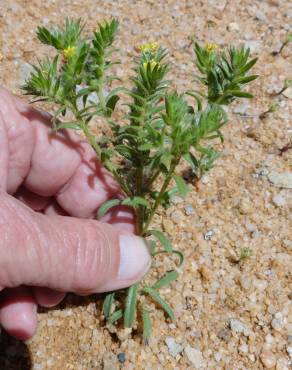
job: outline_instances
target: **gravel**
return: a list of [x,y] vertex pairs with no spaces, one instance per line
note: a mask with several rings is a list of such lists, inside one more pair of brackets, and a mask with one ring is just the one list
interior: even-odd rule
[[[118,16],[122,24],[116,45],[121,49],[121,64],[114,67],[113,74],[121,78],[128,88],[137,45],[149,41],[157,41],[169,49],[170,75],[179,91],[198,88],[193,82],[194,68],[192,64],[193,52],[189,45],[191,36],[195,35],[199,41],[216,43],[220,46],[246,44],[259,60],[252,73],[259,74],[260,78],[253,82],[248,90],[256,96],[252,101],[242,100],[230,106],[229,114],[240,107],[241,111],[231,116],[229,125],[223,128],[224,144],[216,143],[216,149],[222,153],[216,165],[196,187],[189,183],[190,191],[185,199],[177,197],[167,210],[160,209],[153,223],[153,228],[164,227],[175,248],[183,251],[185,255],[183,272],[177,281],[160,291],[174,310],[176,317],[175,328],[170,327],[161,310],[156,310],[151,302],[149,310],[153,321],[153,335],[148,346],[142,345],[140,326],[132,332],[105,326],[101,320],[101,301],[95,297],[80,298],[70,295],[61,307],[41,311],[38,315],[38,331],[34,338],[26,343],[17,343],[0,334],[0,368],[25,369],[36,363],[40,368],[72,369],[117,369],[122,366],[116,355],[123,352],[126,357],[125,369],[176,369],[195,369],[200,366],[208,370],[227,369],[262,369],[264,361],[279,370],[288,370],[292,363],[286,348],[292,345],[287,339],[292,335],[290,302],[291,296],[291,227],[292,150],[288,150],[280,156],[278,150],[288,144],[291,133],[291,98],[288,91],[278,97],[268,95],[279,91],[290,74],[291,44],[285,48],[281,55],[270,55],[276,45],[280,45],[286,35],[290,23],[287,16],[290,4],[287,0],[260,1],[244,0],[240,2],[211,0],[196,2],[185,0],[146,1],[122,0],[116,1],[84,0],[71,1],[1,0],[0,44],[2,59],[0,65],[1,84],[20,95],[19,85],[28,71],[28,65],[45,56],[49,48],[40,45],[32,34],[39,24],[59,24],[66,16],[86,18],[86,29],[91,30],[104,18]],[[145,284],[150,284],[174,266],[174,256],[162,257],[157,256],[152,276],[146,279]],[[264,120],[258,120],[256,114],[265,110],[274,102],[279,103],[279,109]],[[173,338],[174,344],[186,348],[175,356],[171,355],[165,341],[167,337]],[[230,255],[239,256],[241,248],[251,248],[252,256],[238,263]],[[285,199],[286,205],[277,206],[272,199],[280,195]],[[210,230],[216,231],[208,241],[203,237]],[[269,333],[275,338],[272,342],[265,342]],[[192,207],[194,211],[188,216],[186,206]],[[177,174],[183,173],[187,166],[182,165]],[[244,120],[236,114],[247,115]],[[233,320],[230,329],[225,325]],[[252,111],[255,117],[248,115]]]

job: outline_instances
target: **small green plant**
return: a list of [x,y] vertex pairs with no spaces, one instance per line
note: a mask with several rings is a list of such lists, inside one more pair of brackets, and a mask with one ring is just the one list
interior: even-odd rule
[[240,252],[239,261],[243,261],[247,259],[251,256],[252,252],[252,250],[248,247],[243,247]]
[[271,95],[276,96],[278,96],[282,94],[284,92],[289,88],[292,86],[292,80],[290,79],[285,79],[284,82],[283,87],[277,92]]
[[284,48],[291,42],[292,42],[292,34],[290,33],[288,34],[287,34],[285,39],[282,43],[280,47],[279,51],[275,51],[271,54],[275,56],[281,54]]
[[[34,97],[36,102],[40,100],[56,104],[58,108],[52,120],[54,130],[71,129],[83,132],[85,136],[103,165],[113,176],[119,184],[124,195],[123,199],[111,199],[100,207],[97,217],[100,218],[113,207],[121,204],[134,208],[136,215],[136,233],[148,239],[151,253],[154,259],[157,255],[172,255],[177,258],[177,267],[183,263],[183,254],[174,248],[162,231],[151,228],[151,223],[159,206],[168,206],[171,196],[175,194],[185,195],[189,189],[177,170],[178,165],[184,161],[189,162],[196,173],[200,176],[212,167],[219,154],[214,147],[216,139],[224,140],[221,129],[227,122],[227,116],[222,106],[227,105],[237,98],[252,98],[251,94],[242,89],[258,76],[248,74],[257,59],[250,59],[249,50],[242,47],[220,50],[210,43],[203,47],[195,43],[196,64],[201,76],[195,78],[206,88],[202,90],[191,90],[181,94],[171,89],[171,82],[166,79],[170,66],[167,62],[167,51],[156,43],[149,43],[141,46],[135,64],[131,90],[124,87],[112,88],[112,81],[117,78],[110,74],[110,69],[115,62],[112,55],[115,51],[113,44],[118,27],[118,20],[113,20],[100,23],[90,39],[82,37],[83,26],[81,20],[67,20],[63,28],[52,30],[40,26],[37,31],[37,37],[43,43],[55,48],[56,55],[39,63],[23,87],[25,93]],[[170,306],[159,294],[159,289],[173,282],[179,275],[178,268],[173,268],[157,281],[147,285],[142,282],[124,290],[107,294],[104,302],[103,313],[108,322],[114,324],[123,319],[124,327],[133,327],[138,316],[142,320],[144,337],[146,343],[151,335],[151,323],[147,300],[153,301],[162,308],[170,319],[174,321],[174,314]],[[92,119],[98,115],[111,130],[109,137],[95,135],[89,125]],[[128,106],[128,113],[120,123],[114,120],[112,115],[122,94]],[[96,94],[99,101],[92,99],[92,94]],[[137,316],[137,309],[142,313]]]
[[261,120],[266,118],[270,113],[275,113],[279,108],[279,104],[277,103],[272,103],[268,109],[260,114],[259,117]]

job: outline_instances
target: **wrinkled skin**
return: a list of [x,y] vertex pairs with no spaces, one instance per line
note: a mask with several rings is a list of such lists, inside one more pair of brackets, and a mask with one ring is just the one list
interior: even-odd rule
[[101,167],[91,147],[76,135],[65,130],[52,135],[49,114],[34,109],[13,96],[6,89],[0,89],[0,292],[0,324],[9,333],[20,339],[28,339],[35,333],[37,322],[37,305],[51,307],[58,304],[64,297],[66,292],[74,292],[81,295],[123,288],[139,281],[149,268],[150,258],[144,241],[132,234],[134,230],[134,215],[129,209],[120,207],[114,209],[100,222],[94,220],[98,207],[105,201],[120,194],[119,188],[105,169]]

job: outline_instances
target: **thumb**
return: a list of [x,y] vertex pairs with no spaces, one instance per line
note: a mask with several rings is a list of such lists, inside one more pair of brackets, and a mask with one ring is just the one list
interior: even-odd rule
[[110,225],[92,220],[87,220],[61,216],[48,216],[34,212],[14,198],[6,194],[0,194],[0,287],[15,287],[21,285],[25,285],[46,287],[61,291],[83,294],[102,292],[124,288],[140,280],[148,270],[150,266],[150,258],[146,243],[142,238],[119,230]]

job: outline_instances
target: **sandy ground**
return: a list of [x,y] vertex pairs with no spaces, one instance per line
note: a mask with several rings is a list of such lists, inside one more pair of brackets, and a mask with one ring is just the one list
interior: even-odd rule
[[[100,301],[94,296],[81,301],[72,295],[60,308],[39,312],[39,328],[36,336],[25,344],[17,342],[2,333],[0,339],[0,369],[7,369],[148,369],[225,369],[229,370],[269,368],[279,370],[289,370],[292,365],[292,308],[291,304],[292,238],[292,190],[278,183],[280,174],[292,173],[292,150],[280,151],[292,140],[291,113],[291,91],[276,97],[270,95],[280,89],[285,78],[291,78],[291,44],[284,49],[281,55],[272,56],[272,52],[279,49],[289,30],[289,10],[289,2],[284,0],[222,0],[182,1],[166,0],[77,1],[59,0],[0,0],[0,83],[19,94],[19,87],[29,70],[28,63],[43,55],[46,49],[37,42],[33,32],[39,24],[58,24],[67,15],[84,18],[87,22],[87,29],[93,29],[97,21],[114,16],[120,18],[121,26],[117,44],[121,49],[120,56],[122,63],[115,71],[125,82],[129,77],[136,45],[149,40],[156,40],[169,49],[174,85],[180,90],[192,87],[193,53],[190,47],[190,37],[194,35],[201,42],[214,42],[221,45],[245,43],[259,59],[254,71],[261,77],[252,84],[251,90],[256,98],[250,102],[242,101],[229,108],[230,122],[224,130],[225,142],[217,165],[185,199],[175,198],[174,203],[165,213],[162,209],[154,222],[162,226],[177,247],[184,251],[186,258],[184,270],[178,281],[161,292],[174,308],[177,318],[174,324],[166,321],[162,312],[153,309],[154,333],[149,346],[142,346],[139,332],[132,335],[123,330],[115,332],[104,327],[100,317]],[[258,116],[274,102],[279,103],[279,109],[261,121]],[[156,262],[156,271],[162,273],[170,262]],[[238,258],[245,248],[249,248],[250,256],[238,263]]]

